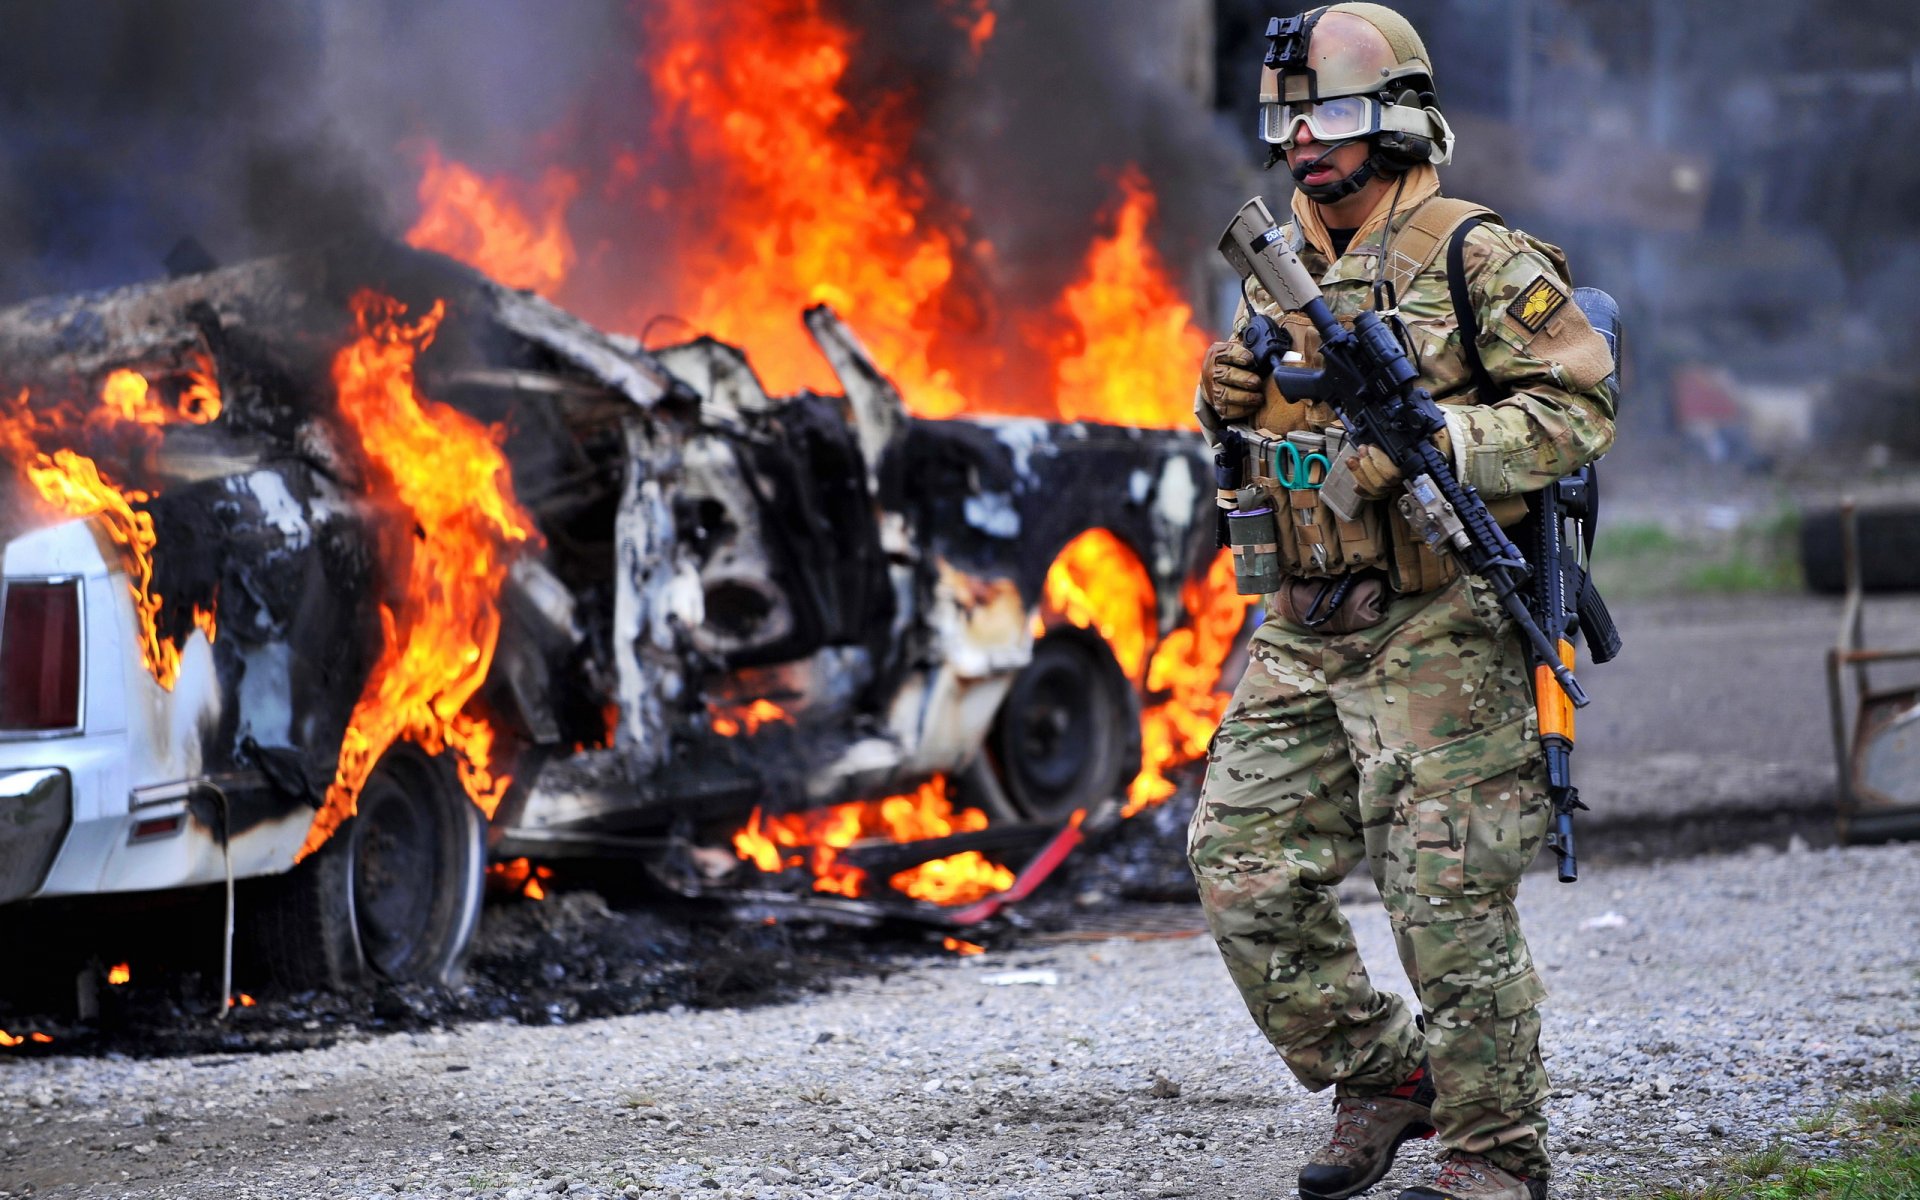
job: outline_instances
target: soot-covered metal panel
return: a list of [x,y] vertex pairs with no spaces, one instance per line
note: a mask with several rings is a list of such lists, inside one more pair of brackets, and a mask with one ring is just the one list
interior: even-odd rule
[[271,870],[326,792],[348,720],[381,646],[381,611],[402,530],[378,504],[334,414],[333,357],[354,333],[348,300],[364,287],[390,293],[417,314],[444,300],[448,315],[416,369],[422,392],[500,430],[516,496],[538,526],[497,597],[502,627],[490,677],[475,702],[496,729],[495,767],[515,780],[495,818],[496,853],[664,853],[675,844],[716,843],[754,807],[777,811],[908,790],[937,772],[972,778],[999,703],[1032,655],[1031,620],[1060,547],[1092,526],[1109,529],[1134,549],[1155,580],[1164,629],[1178,620],[1180,584],[1212,560],[1205,450],[1195,436],[1013,419],[913,420],[851,331],[824,307],[805,317],[846,394],[770,397],[741,350],[706,338],[654,354],[440,257],[378,244],[338,248],[0,313],[0,340],[23,384],[87,394],[116,366],[174,370],[202,355],[214,364],[227,409],[212,424],[169,427],[135,468],[149,476],[163,639],[192,642],[195,606],[217,613],[220,633],[206,652],[208,697],[185,724],[144,728],[138,737],[193,739],[190,755],[151,753],[228,788],[218,810],[183,792],[195,837],[245,846],[248,869]]

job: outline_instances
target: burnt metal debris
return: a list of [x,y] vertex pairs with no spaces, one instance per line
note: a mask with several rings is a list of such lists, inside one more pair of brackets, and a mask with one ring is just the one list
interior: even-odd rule
[[[1154,581],[1162,634],[1181,621],[1181,584],[1204,573],[1213,557],[1208,461],[1194,435],[1012,418],[914,419],[848,327],[824,306],[803,314],[843,393],[769,396],[742,349],[706,337],[652,351],[442,257],[384,243],[336,246],[107,292],[41,300],[0,313],[0,384],[72,392],[116,369],[209,358],[225,404],[217,421],[166,427],[138,469],[151,484],[162,636],[189,644],[192,606],[218,610],[219,637],[185,650],[177,686],[161,691],[132,654],[123,568],[85,522],[6,531],[5,574],[25,603],[36,580],[78,581],[85,659],[80,725],[57,736],[0,737],[0,903],[55,909],[61,901],[234,885],[242,956],[265,929],[282,950],[254,960],[287,983],[339,984],[369,975],[447,979],[471,942],[486,860],[627,860],[669,893],[753,898],[806,881],[763,875],[735,857],[726,839],[755,808],[777,813],[903,792],[938,774],[997,819],[989,829],[921,846],[862,849],[877,874],[967,848],[985,849],[1032,882],[1112,813],[1101,808],[1138,766],[1137,719],[1099,762],[1079,764],[1042,796],[1030,778],[1012,790],[985,747],[1010,693],[1037,658],[1032,621],[1053,558],[1078,533],[1102,526],[1135,550]],[[419,312],[445,300],[448,316],[417,364],[422,393],[502,429],[515,492],[539,528],[503,585],[498,650],[476,704],[498,732],[494,766],[514,780],[471,854],[459,819],[399,808],[375,832],[409,850],[454,899],[427,929],[344,923],[308,864],[293,869],[379,645],[383,561],[357,464],[334,435],[329,361],[352,329],[348,297],[372,286]],[[1097,640],[1040,638],[1050,668],[1121,678]],[[772,699],[788,717],[743,737],[716,732],[714,711]],[[853,902],[884,916],[957,924],[969,916],[887,893]],[[401,792],[458,791],[431,762],[403,778]],[[1093,811],[1085,831],[1062,820],[1069,807]]]

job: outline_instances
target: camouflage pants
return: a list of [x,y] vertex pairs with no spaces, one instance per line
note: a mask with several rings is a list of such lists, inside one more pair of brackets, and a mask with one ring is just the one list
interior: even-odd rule
[[[1438,1092],[1433,1118],[1445,1143],[1525,1174],[1546,1176],[1544,1100],[1549,1086],[1537,1048],[1543,995],[1514,907],[1520,875],[1542,843],[1550,821],[1525,658],[1518,637],[1484,583],[1467,576],[1436,592],[1395,600],[1383,624],[1353,634],[1320,636],[1271,616],[1252,638],[1250,663],[1215,738],[1203,795],[1190,829],[1189,856],[1212,931],[1254,1018],[1305,1087],[1365,1095],[1397,1086],[1429,1055]],[[1401,959],[1425,1013],[1424,1036],[1400,997],[1373,989],[1333,890],[1365,854],[1386,907]]]

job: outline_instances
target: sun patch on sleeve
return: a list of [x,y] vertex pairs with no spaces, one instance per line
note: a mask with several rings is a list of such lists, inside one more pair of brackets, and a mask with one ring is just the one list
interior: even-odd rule
[[1541,274],[1525,287],[1506,309],[1508,316],[1529,334],[1536,334],[1557,314],[1569,298],[1548,276]]

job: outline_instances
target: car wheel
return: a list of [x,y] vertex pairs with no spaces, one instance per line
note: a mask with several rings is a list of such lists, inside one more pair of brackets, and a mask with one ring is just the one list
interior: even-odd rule
[[284,876],[264,881],[252,912],[238,915],[271,982],[287,990],[352,987],[375,977],[395,982],[448,983],[456,978],[478,926],[485,876],[484,822],[457,782],[448,764],[404,743],[389,750],[362,790],[357,811],[324,846]]
[[1138,771],[1140,762],[1138,697],[1105,642],[1094,632],[1063,626],[1052,629],[1035,645],[1032,659],[1016,678],[996,716],[988,744],[1004,792],[1019,816],[1032,821],[1056,822],[1118,794]]

